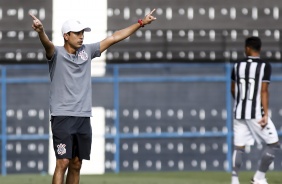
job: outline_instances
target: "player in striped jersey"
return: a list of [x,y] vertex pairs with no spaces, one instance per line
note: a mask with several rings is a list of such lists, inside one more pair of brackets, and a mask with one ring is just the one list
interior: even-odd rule
[[270,165],[273,161],[275,156],[275,149],[279,149],[278,136],[275,126],[269,117],[268,108],[268,87],[271,75],[271,64],[261,59],[260,60],[261,41],[259,37],[252,36],[245,40],[245,50],[246,58],[234,64],[231,78],[232,80],[231,91],[234,98],[234,120],[233,124],[234,138],[234,147],[232,169],[232,184],[239,184],[238,173],[242,163],[242,159],[246,145],[253,145],[255,141],[259,144],[263,141],[266,145],[266,146],[262,154],[259,167],[250,183],[257,184],[268,184],[265,175]]

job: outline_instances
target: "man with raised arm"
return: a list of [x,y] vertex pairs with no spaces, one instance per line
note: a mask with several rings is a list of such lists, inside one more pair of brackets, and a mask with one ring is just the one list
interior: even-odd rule
[[56,166],[53,177],[52,184],[63,184],[66,170],[67,170],[66,184],[79,184],[80,172],[83,159],[89,160],[90,156],[92,137],[92,132],[90,122],[92,102],[91,98],[92,94],[91,87],[91,60],[96,57],[100,56],[102,52],[109,48],[112,45],[130,36],[141,27],[151,23],[156,19],[153,15],[154,9],[142,19],[140,19],[130,26],[121,30],[117,31],[110,36],[99,42],[90,44],[83,44],[84,36],[84,32],[91,32],[90,28],[85,26],[76,20],[68,20],[62,26],[62,35],[64,39],[64,46],[55,46],[49,39],[44,30],[42,22],[34,15],[30,14],[33,19],[32,27],[38,34],[40,40],[45,50],[49,66],[50,80],[51,80],[49,102],[50,100],[51,126],[53,137],[53,144],[56,157]]

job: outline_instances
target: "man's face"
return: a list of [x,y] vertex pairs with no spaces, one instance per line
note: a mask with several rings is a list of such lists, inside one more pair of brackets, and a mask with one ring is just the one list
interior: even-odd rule
[[81,47],[83,43],[84,35],[84,30],[77,32],[70,32],[64,35],[65,40],[69,45],[75,49],[77,49]]

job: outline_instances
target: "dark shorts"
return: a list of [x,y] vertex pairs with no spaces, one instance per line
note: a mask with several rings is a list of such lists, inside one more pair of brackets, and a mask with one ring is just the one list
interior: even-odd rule
[[58,159],[68,158],[70,159],[76,157],[83,159],[90,160],[90,156],[92,139],[92,130],[89,117],[82,117],[62,116],[51,116],[51,127],[53,135],[53,145],[57,160]]

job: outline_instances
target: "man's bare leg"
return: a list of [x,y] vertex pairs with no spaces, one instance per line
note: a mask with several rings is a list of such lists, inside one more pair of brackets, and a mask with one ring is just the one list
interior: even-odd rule
[[69,163],[68,171],[67,173],[66,184],[79,184],[80,176],[80,171],[82,164],[82,160],[77,157],[76,157],[72,159],[71,159]]
[[52,184],[63,184],[64,182],[64,178],[67,167],[68,168],[70,160],[68,159],[57,159],[56,162],[56,166],[53,177]]

